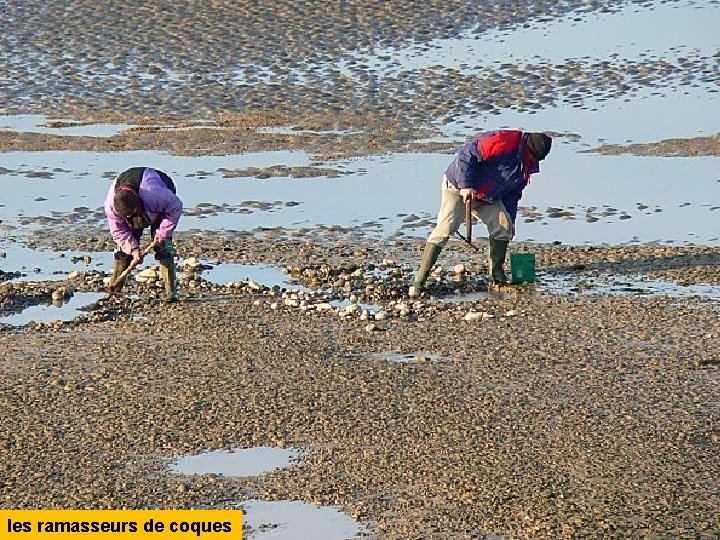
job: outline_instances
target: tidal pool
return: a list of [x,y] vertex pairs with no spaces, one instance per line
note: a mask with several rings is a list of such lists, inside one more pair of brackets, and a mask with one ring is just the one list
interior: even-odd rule
[[387,352],[373,353],[365,356],[365,359],[372,360],[380,359],[398,363],[434,362],[444,359],[444,357],[425,351],[421,351],[409,353],[400,353],[393,351],[389,351]]
[[591,276],[551,276],[540,272],[537,288],[559,294],[588,294],[633,295],[683,297],[698,297],[713,300],[720,300],[720,287],[709,285],[685,285],[675,282],[645,279],[640,276],[631,277],[607,275]]
[[[239,503],[244,510],[243,522],[253,528],[249,537],[264,540],[280,539],[285,540],[305,540],[311,538],[315,540],[337,540],[353,538],[365,529],[335,507],[322,507],[300,501],[270,501],[252,500]],[[301,455],[298,450],[273,447],[255,447],[225,451],[211,451],[200,454],[179,457],[169,465],[169,471],[174,474],[185,475],[213,474],[238,477],[257,476],[274,469],[288,467]]]
[[6,324],[19,327],[27,325],[31,322],[40,323],[47,323],[57,321],[71,321],[83,313],[83,309],[107,295],[103,293],[87,292],[75,292],[73,296],[66,300],[60,300],[45,304],[45,303],[32,306],[16,314],[0,317],[0,323]]
[[301,501],[270,501],[253,500],[240,503],[247,514],[243,518],[243,522],[254,528],[249,538],[261,540],[352,540],[367,530],[351,518],[335,507],[321,507]]
[[202,277],[212,283],[219,285],[225,285],[230,282],[241,281],[253,281],[269,288],[276,286],[287,289],[295,289],[301,291],[308,291],[311,290],[295,283],[291,274],[284,272],[282,268],[273,265],[253,264],[223,263],[216,263],[212,268],[201,272]]
[[58,281],[67,279],[68,275],[73,271],[84,272],[93,270],[110,271],[112,267],[113,257],[112,252],[96,252],[90,253],[66,251],[37,250],[28,248],[16,242],[11,243],[0,241],[0,266],[4,271],[21,272],[20,276],[9,280],[15,282],[40,281]]
[[216,474],[226,476],[257,476],[265,472],[278,468],[288,467],[301,454],[297,450],[262,446],[258,447],[238,449],[231,451],[211,451],[196,455],[190,455],[179,457],[170,464],[169,469],[172,474],[191,475]]

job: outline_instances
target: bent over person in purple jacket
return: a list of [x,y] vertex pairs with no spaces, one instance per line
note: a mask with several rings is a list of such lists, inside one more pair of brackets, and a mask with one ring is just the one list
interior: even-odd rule
[[442,199],[436,226],[428,238],[414,283],[409,292],[411,296],[419,295],[442,249],[451,235],[456,233],[465,218],[465,203],[472,200],[472,215],[487,226],[489,242],[489,283],[497,286],[508,282],[503,267],[509,242],[514,237],[516,214],[523,189],[528,185],[532,174],[539,172],[539,162],[547,156],[551,148],[552,138],[542,133],[528,133],[518,130],[507,129],[488,132],[460,147],[446,170],[442,180]]
[[[111,278],[111,284],[130,266],[131,262],[142,263],[143,257],[140,241],[144,229],[150,227],[151,236],[155,242],[155,258],[159,263],[165,287],[165,300],[172,302],[177,300],[176,272],[172,236],[182,213],[183,204],[176,194],[176,189],[172,180],[166,173],[152,168],[136,167],[124,171],[116,177],[106,197],[104,208],[108,220],[110,232],[118,247],[114,255],[115,262]],[[118,292],[124,284],[124,280],[114,288]]]

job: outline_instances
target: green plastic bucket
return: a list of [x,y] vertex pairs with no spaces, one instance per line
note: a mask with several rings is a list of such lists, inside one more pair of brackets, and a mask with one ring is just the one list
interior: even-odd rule
[[512,283],[531,283],[535,281],[535,253],[514,253],[510,255],[511,271]]

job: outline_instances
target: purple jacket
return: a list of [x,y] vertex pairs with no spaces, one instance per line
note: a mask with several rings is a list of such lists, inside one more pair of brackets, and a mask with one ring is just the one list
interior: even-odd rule
[[[182,202],[164,183],[156,170],[145,167],[138,191],[144,210],[157,230],[155,234],[156,238],[161,239],[170,238],[177,225],[182,213],[183,206]],[[114,202],[117,178],[112,184],[105,200],[104,208],[108,221],[111,234],[115,242],[119,245],[123,252],[130,254],[134,250],[139,249],[138,241],[134,238],[131,226],[128,220],[116,210]]]

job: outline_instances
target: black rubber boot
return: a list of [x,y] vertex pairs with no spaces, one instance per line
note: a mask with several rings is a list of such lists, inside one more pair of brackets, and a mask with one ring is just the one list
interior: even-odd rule
[[507,277],[503,268],[506,256],[509,241],[490,239],[489,242],[490,276],[489,275],[490,282],[499,285],[508,283]]
[[113,284],[118,277],[127,269],[131,262],[131,258],[123,256],[119,257],[116,253],[113,270],[110,277],[109,286],[110,291],[115,292],[120,292],[125,283],[125,278],[116,285],[114,287]]
[[425,246],[419,269],[414,281],[413,285],[410,290],[411,296],[416,296],[422,291],[429,274],[435,264],[442,249],[442,247],[436,244],[429,242],[427,242]]
[[164,300],[168,302],[174,302],[178,299],[176,275],[176,269],[173,255],[168,256],[158,260],[160,267],[160,272],[163,279],[165,291],[164,296]]

